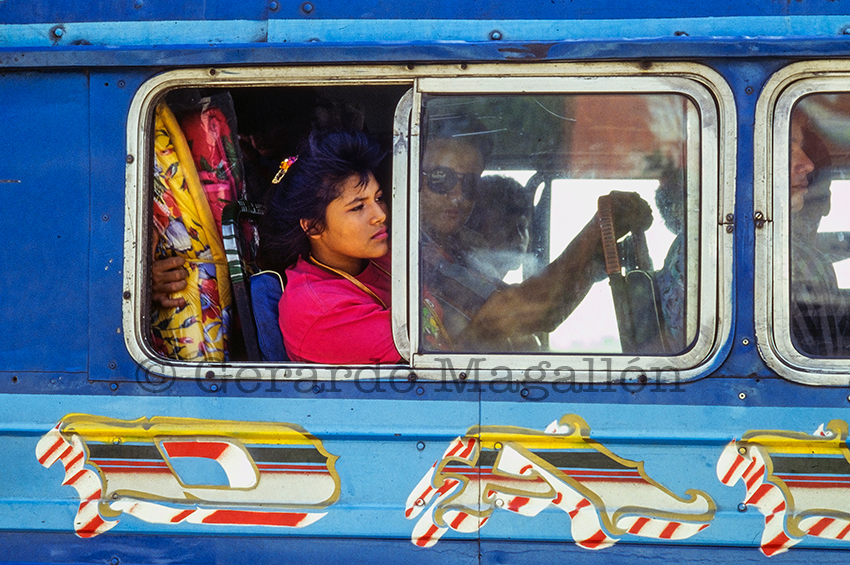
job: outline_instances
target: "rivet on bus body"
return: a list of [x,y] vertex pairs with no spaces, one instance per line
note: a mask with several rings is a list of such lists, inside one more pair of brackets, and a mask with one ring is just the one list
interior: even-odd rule
[[747,346],[748,346],[750,342],[748,338],[743,338],[742,341],[742,345]]
[[115,557],[114,556],[111,560],[111,565],[119,565],[120,561],[119,558]]
[[211,392],[215,392],[218,390],[218,386],[215,384],[211,384],[209,388]]
[[269,3],[269,9],[274,12],[275,10],[276,12],[279,8],[279,3],[275,1],[273,1]]
[[850,26],[844,26],[846,27],[842,28],[841,33],[845,35],[850,35]]
[[745,447],[739,447],[738,449],[738,453],[741,455],[746,455],[747,450],[746,449]]
[[459,378],[461,381],[465,381],[467,379],[467,375],[465,372],[461,372],[460,374],[459,372]]
[[132,164],[134,161],[134,156],[132,155],[127,155],[125,161],[126,159],[127,164]]
[[497,499],[496,498],[495,505],[500,508],[504,506],[504,502],[503,499],[499,499],[501,498]]
[[214,378],[215,375],[213,371],[207,371],[205,374],[205,378],[207,379],[211,379]]
[[737,509],[740,512],[746,512],[748,508],[746,504],[742,502],[738,504]]
[[61,26],[54,26],[50,31],[51,35],[55,38],[60,38],[64,36],[65,32],[64,28]]
[[751,86],[747,86],[745,89],[745,93],[749,95],[751,95],[754,91],[753,87]]
[[109,388],[110,386],[110,390],[115,391],[119,388],[118,384],[116,383],[110,383]]
[[726,232],[729,233],[733,233],[734,231],[734,226],[732,225],[727,225],[726,228]]
[[528,389],[527,388],[523,388],[520,393],[523,398],[527,398],[528,397],[530,393]]
[[424,388],[420,387],[419,386],[416,390],[416,394],[419,395],[425,394],[424,393]]
[[425,446],[425,443],[420,441],[420,442],[417,443],[417,449],[420,451],[424,450]]
[[322,392],[322,388],[318,385],[315,385],[312,390],[315,394],[318,394]]
[[134,8],[137,9],[141,9],[144,4],[142,0],[135,0],[134,4]]
[[304,2],[301,6],[301,10],[306,14],[307,14],[311,13],[314,9],[314,5],[310,2]]
[[109,366],[110,369],[114,369],[113,370],[117,368],[117,364],[115,361],[111,361],[108,366]]
[[415,505],[418,506],[424,506],[425,503],[423,499],[422,498],[418,498],[415,502]]
[[107,221],[109,220],[109,215],[107,214],[103,214],[102,217],[102,221],[106,222]]
[[119,445],[122,443],[122,439],[119,437],[117,437],[112,440],[113,445]]
[[416,382],[417,378],[417,376],[415,373],[411,372],[408,376],[407,378],[408,382],[412,382],[410,383]]
[[738,396],[740,400],[745,400],[747,397],[746,393],[744,392],[740,392]]
[[491,40],[497,41],[502,39],[502,34],[501,32],[497,30],[492,30],[489,36]]
[[129,300],[131,297],[132,296],[130,291],[126,291],[123,293],[123,297],[125,300]]

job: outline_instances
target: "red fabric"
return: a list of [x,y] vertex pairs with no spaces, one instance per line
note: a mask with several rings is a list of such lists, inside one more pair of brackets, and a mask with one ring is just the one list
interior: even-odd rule
[[[390,310],[377,303],[374,298],[348,280],[300,259],[295,265],[286,271],[287,284],[279,305],[281,331],[290,360],[334,364],[358,364],[397,363],[402,359],[393,342]],[[368,287],[389,306],[391,299],[391,281],[389,276],[371,264],[356,278]],[[376,261],[389,272],[389,254]]]

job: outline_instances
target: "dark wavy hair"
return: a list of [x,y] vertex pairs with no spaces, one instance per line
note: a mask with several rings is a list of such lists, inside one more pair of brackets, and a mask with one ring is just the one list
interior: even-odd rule
[[[361,185],[365,186],[385,156],[384,151],[364,133],[347,131],[313,131],[300,148],[297,160],[290,168],[279,185],[273,185],[266,198],[266,211],[259,225],[260,240],[258,262],[262,268],[274,270],[283,275],[285,270],[296,262],[298,257],[307,258],[311,249],[308,233],[319,233],[324,229],[328,205],[340,195],[343,183],[353,175],[359,176]],[[307,232],[301,225],[301,220],[307,220],[308,226]]]

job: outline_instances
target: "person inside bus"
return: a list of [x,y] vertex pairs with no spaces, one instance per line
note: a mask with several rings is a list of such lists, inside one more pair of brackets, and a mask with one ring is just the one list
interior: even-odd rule
[[286,286],[279,305],[281,331],[288,356],[293,361],[339,364],[395,363],[401,360],[392,337],[390,308],[390,266],[387,209],[376,172],[386,153],[364,133],[314,130],[295,158],[288,159],[282,167],[282,177],[267,199],[267,210],[260,224],[260,264],[284,275]]
[[818,247],[818,227],[823,216],[829,213],[830,204],[829,179],[818,178],[817,172],[825,170],[829,164],[828,152],[819,136],[813,130],[806,115],[798,108],[792,116],[789,155],[789,178],[791,225],[791,335],[794,347],[800,352],[813,357],[844,357],[850,355],[850,340],[847,335],[847,308],[839,290],[832,258]]
[[504,279],[508,272],[518,269],[529,250],[531,225],[534,213],[534,192],[528,189],[512,178],[499,175],[489,175],[481,178],[478,190],[482,198],[486,198],[487,205],[475,206],[466,224],[459,234],[460,245],[463,249],[467,260],[476,270],[498,279]]
[[[600,230],[596,214],[559,256],[539,273],[517,285],[509,285],[494,277],[488,277],[471,266],[459,241],[459,234],[469,218],[479,195],[480,178],[491,150],[490,134],[473,118],[455,115],[450,119],[432,120],[429,124],[422,161],[420,191],[422,281],[424,288],[421,311],[424,343],[429,350],[465,350],[477,352],[490,352],[534,349],[535,333],[552,331],[573,312],[594,284],[605,277]],[[614,191],[611,195],[613,199],[614,221],[619,237],[634,229],[647,229],[652,223],[651,208],[637,194]]]

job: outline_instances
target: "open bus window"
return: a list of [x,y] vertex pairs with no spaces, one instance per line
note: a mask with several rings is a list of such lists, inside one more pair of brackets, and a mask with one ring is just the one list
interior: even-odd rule
[[810,95],[800,100],[792,111],[790,121],[788,163],[788,196],[790,219],[790,289],[789,314],[791,343],[799,353],[812,358],[850,358],[850,333],[848,329],[850,306],[850,184],[847,180],[850,169],[850,140],[846,135],[850,121],[850,93]]
[[[421,309],[421,342],[423,351],[509,352],[614,353],[675,356],[689,349],[697,337],[699,261],[700,139],[696,104],[682,94],[656,94],[431,95],[423,96],[419,185]],[[609,230],[607,241],[600,234],[600,198],[608,194]]]
[[[285,356],[268,358],[260,346],[275,327],[256,327],[253,321],[262,318],[252,311],[247,278],[264,267],[256,256],[258,239],[255,224],[266,194],[282,160],[297,154],[299,145],[313,129],[365,131],[388,151],[391,146],[394,110],[399,99],[410,86],[378,87],[373,86],[319,87],[179,88],[168,91],[156,102],[149,131],[153,131],[150,185],[151,232],[149,344],[158,356],[181,361],[206,362],[285,360]],[[248,221],[234,220],[235,226],[228,228],[227,204],[239,201]],[[227,252],[228,240],[239,240],[239,258]],[[376,171],[380,182],[389,187],[389,166],[386,171]],[[244,271],[234,276],[237,264]]]

